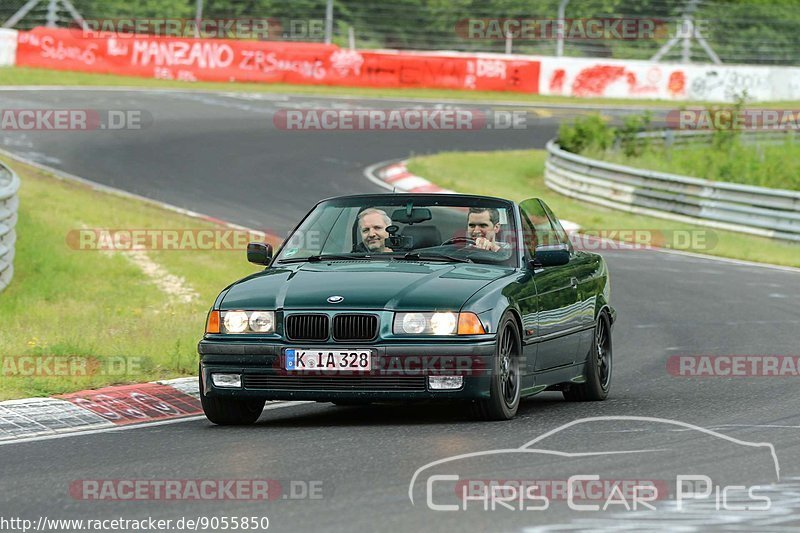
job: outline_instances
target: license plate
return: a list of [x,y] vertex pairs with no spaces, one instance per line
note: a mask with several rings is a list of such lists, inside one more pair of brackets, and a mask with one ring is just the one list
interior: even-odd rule
[[371,369],[371,350],[348,350],[320,348],[322,349],[285,349],[285,369],[291,371],[313,370],[318,371],[344,371],[348,370],[359,371],[367,371]]

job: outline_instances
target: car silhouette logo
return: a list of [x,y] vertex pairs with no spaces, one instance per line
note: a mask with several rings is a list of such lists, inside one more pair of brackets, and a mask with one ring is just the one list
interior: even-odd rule
[[334,295],[327,298],[327,302],[332,304],[341,303],[344,299],[343,297],[338,295]]

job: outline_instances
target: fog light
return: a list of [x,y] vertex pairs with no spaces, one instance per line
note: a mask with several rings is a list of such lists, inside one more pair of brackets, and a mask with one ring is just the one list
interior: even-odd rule
[[241,388],[241,374],[232,374],[212,373],[212,382],[215,387],[226,388]]
[[462,387],[463,383],[463,376],[429,376],[428,380],[430,389],[435,390],[439,390],[458,389]]

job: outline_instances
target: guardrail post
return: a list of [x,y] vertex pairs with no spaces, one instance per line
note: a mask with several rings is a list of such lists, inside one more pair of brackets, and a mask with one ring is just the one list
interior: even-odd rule
[[9,168],[0,163],[0,292],[10,284],[13,274],[14,245],[16,238],[15,226],[17,219],[18,199],[17,194],[20,182],[16,174]]

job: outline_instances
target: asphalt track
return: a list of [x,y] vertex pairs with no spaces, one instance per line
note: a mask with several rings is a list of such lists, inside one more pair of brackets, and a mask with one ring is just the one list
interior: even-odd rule
[[[681,530],[792,531],[800,527],[800,393],[796,377],[685,378],[668,374],[666,360],[675,355],[779,354],[800,356],[796,333],[800,327],[800,275],[795,272],[651,251],[604,251],[612,273],[612,300],[620,316],[614,332],[614,373],[611,397],[602,403],[572,404],[549,392],[522,403],[517,419],[502,423],[475,423],[454,406],[387,406],[342,408],[326,404],[301,404],[265,411],[256,427],[221,429],[200,418],[159,426],[0,446],[1,515],[31,518],[171,518],[209,516],[268,516],[271,528],[280,531],[404,531],[637,530],[648,529]],[[362,168],[381,160],[439,151],[542,147],[569,111],[537,110],[527,129],[416,133],[390,132],[288,132],[275,129],[271,119],[277,108],[307,106],[401,107],[400,102],[162,92],[81,91],[2,91],[0,108],[33,107],[143,109],[153,114],[153,125],[142,131],[4,133],[3,148],[86,178],[253,227],[285,232],[321,197],[381,190],[363,178]],[[434,471],[469,479],[565,480],[573,474],[598,474],[602,479],[655,481],[674,486],[677,475],[706,473],[718,485],[760,486],[771,502],[770,511],[734,510],[745,498],[740,494],[697,502],[678,512],[673,501],[659,501],[655,511],[627,511],[621,504],[597,512],[571,510],[561,498],[553,497],[548,509],[481,509],[482,503],[471,502],[467,511],[430,510],[426,504],[426,478]],[[69,483],[84,479],[254,479],[317,482],[322,498],[267,501],[86,501],[70,496]],[[533,448],[559,452],[483,454],[416,472],[429,463],[460,454],[516,448],[555,429]],[[448,501],[442,492],[434,492],[433,502]],[[605,416],[564,428],[564,423]]]

